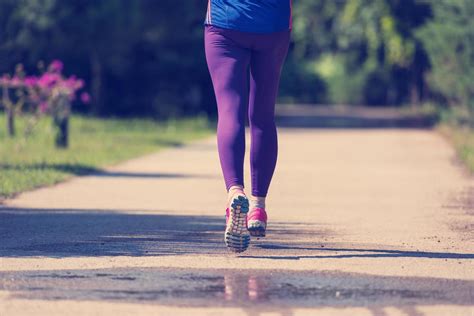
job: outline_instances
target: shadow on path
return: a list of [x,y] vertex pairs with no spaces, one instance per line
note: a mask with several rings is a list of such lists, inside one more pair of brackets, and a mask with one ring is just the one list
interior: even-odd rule
[[[224,224],[225,220],[224,216],[199,216],[148,214],[142,212],[138,214],[103,210],[60,209],[58,210],[0,207],[0,257],[20,257],[43,256],[59,258],[67,257],[132,256],[147,256],[201,254],[228,254],[223,241]],[[298,234],[308,234],[290,225],[274,230],[275,235],[285,238],[298,238]],[[323,234],[314,230],[309,233],[315,236]]]
[[60,257],[91,256],[152,256],[172,254],[206,253],[210,254],[223,252],[224,248],[221,241],[224,222],[223,217],[163,215],[149,214],[129,214],[110,211],[78,210],[71,209],[63,210],[31,209],[11,208],[5,207],[0,209],[0,257],[22,257],[37,256]]
[[99,177],[135,178],[213,178],[217,176],[196,175],[176,173],[158,173],[148,172],[144,173],[140,172],[123,172],[109,171],[83,164],[65,163],[39,163],[37,164],[24,164],[20,165],[10,164],[0,164],[0,170],[21,170],[26,172],[30,170],[43,171],[52,170],[78,176],[87,175]]
[[[0,257],[19,257],[42,256],[52,257],[145,256],[200,254],[212,255],[217,254],[224,255],[228,253],[223,242],[224,216],[199,216],[148,214],[142,212],[138,214],[111,211],[70,209],[58,210],[0,207]],[[398,250],[382,245],[376,248],[359,246],[349,247],[335,244],[324,247],[315,246],[316,241],[321,240],[333,233],[321,225],[298,223],[273,223],[267,239],[253,242],[249,252],[242,254],[240,258],[252,258],[278,260],[288,260],[334,258],[391,258],[395,257],[437,259],[474,259],[474,254]]]
[[355,128],[359,129],[382,128],[419,128],[424,129],[431,128],[436,124],[437,118],[433,115],[421,114],[405,114],[396,108],[380,108],[356,106],[343,106],[337,105],[333,106],[317,105],[303,105],[279,105],[276,109],[276,123],[278,127],[299,128]]

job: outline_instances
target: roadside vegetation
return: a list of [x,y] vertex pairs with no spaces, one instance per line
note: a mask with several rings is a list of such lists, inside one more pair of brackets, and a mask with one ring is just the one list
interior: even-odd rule
[[474,13],[474,2],[467,0],[454,1],[450,0],[431,0],[432,12],[432,18],[421,28],[416,33],[426,51],[431,68],[426,76],[431,92],[431,97],[440,114],[439,131],[450,140],[457,152],[459,157],[466,165],[469,170],[474,174],[474,47],[474,21],[471,17]]
[[[106,166],[169,146],[173,146],[211,133],[207,122],[216,119],[215,99],[204,55],[202,24],[207,6],[198,1],[188,1],[177,7],[173,1],[120,1],[0,0],[0,110],[5,114],[0,114],[0,198],[45,185],[49,185],[76,175],[97,171]],[[279,99],[281,103],[335,104],[401,107],[407,116],[419,113],[439,117],[439,131],[453,143],[461,160],[474,172],[474,21],[474,0],[349,0],[345,1],[301,0],[294,4],[292,40],[282,76]],[[132,119],[128,117],[145,117],[161,120]],[[192,119],[165,119],[174,117],[196,117]],[[98,119],[104,117],[121,117],[125,119]],[[83,113],[89,116],[80,116],[72,113]]]
[[[20,134],[13,138],[9,137],[4,124],[0,124],[0,199],[12,196],[17,193],[45,185],[49,185],[62,181],[75,175],[81,175],[99,171],[103,167],[112,165],[125,160],[161,149],[174,146],[178,146],[189,141],[211,135],[211,131],[207,119],[203,117],[187,119],[169,120],[164,122],[142,119],[99,119],[73,115],[71,119],[71,139],[69,149],[55,148],[54,143],[55,133],[51,118],[45,117],[38,122],[33,132],[26,138]],[[17,119],[18,129],[22,131],[29,117],[22,116]],[[4,114],[0,114],[0,122],[4,122],[6,118]]]
[[471,174],[474,175],[474,130],[470,120],[469,114],[465,110],[461,109],[442,111],[440,115],[440,122],[438,125],[438,131],[451,142],[456,150],[459,159],[464,163]]

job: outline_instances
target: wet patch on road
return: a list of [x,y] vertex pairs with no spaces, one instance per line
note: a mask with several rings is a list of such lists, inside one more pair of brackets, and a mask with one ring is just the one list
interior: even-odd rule
[[48,271],[0,272],[0,290],[10,292],[14,298],[50,300],[100,300],[138,303],[142,302],[178,306],[234,306],[265,309],[278,307],[282,308],[303,307],[363,307],[408,306],[436,304],[464,305],[468,306],[474,302],[474,281],[410,277],[389,277],[331,272],[246,271],[148,268]]

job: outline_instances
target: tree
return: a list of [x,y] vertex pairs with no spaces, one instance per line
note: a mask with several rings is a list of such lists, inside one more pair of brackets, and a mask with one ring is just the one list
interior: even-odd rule
[[450,105],[458,106],[462,106],[469,109],[472,123],[474,124],[474,23],[473,17],[474,15],[474,1],[468,0],[430,0],[429,2],[433,8],[433,18],[418,31],[417,35],[428,53],[431,69],[429,80],[432,88],[442,94]]
[[412,31],[430,15],[429,5],[413,0],[349,0],[345,1],[309,0],[300,0],[294,10],[295,18],[294,33],[295,47],[294,52],[299,59],[311,63],[318,74],[324,78],[328,85],[329,99],[333,102],[379,104],[399,104],[410,101],[417,104],[423,96],[423,74],[428,66],[421,45]]

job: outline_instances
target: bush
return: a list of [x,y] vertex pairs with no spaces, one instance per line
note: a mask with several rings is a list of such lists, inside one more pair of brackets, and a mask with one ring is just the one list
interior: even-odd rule
[[417,35],[422,42],[427,53],[431,64],[431,71],[428,78],[432,89],[441,94],[450,105],[465,107],[470,113],[470,120],[474,127],[474,18],[474,1],[470,0],[430,0],[433,11],[433,18],[421,28],[418,30]]
[[295,61],[290,55],[283,68],[280,85],[279,98],[279,103],[322,103],[327,101],[326,93],[327,94],[325,82],[321,78],[315,71],[311,71],[310,66],[307,64]]

